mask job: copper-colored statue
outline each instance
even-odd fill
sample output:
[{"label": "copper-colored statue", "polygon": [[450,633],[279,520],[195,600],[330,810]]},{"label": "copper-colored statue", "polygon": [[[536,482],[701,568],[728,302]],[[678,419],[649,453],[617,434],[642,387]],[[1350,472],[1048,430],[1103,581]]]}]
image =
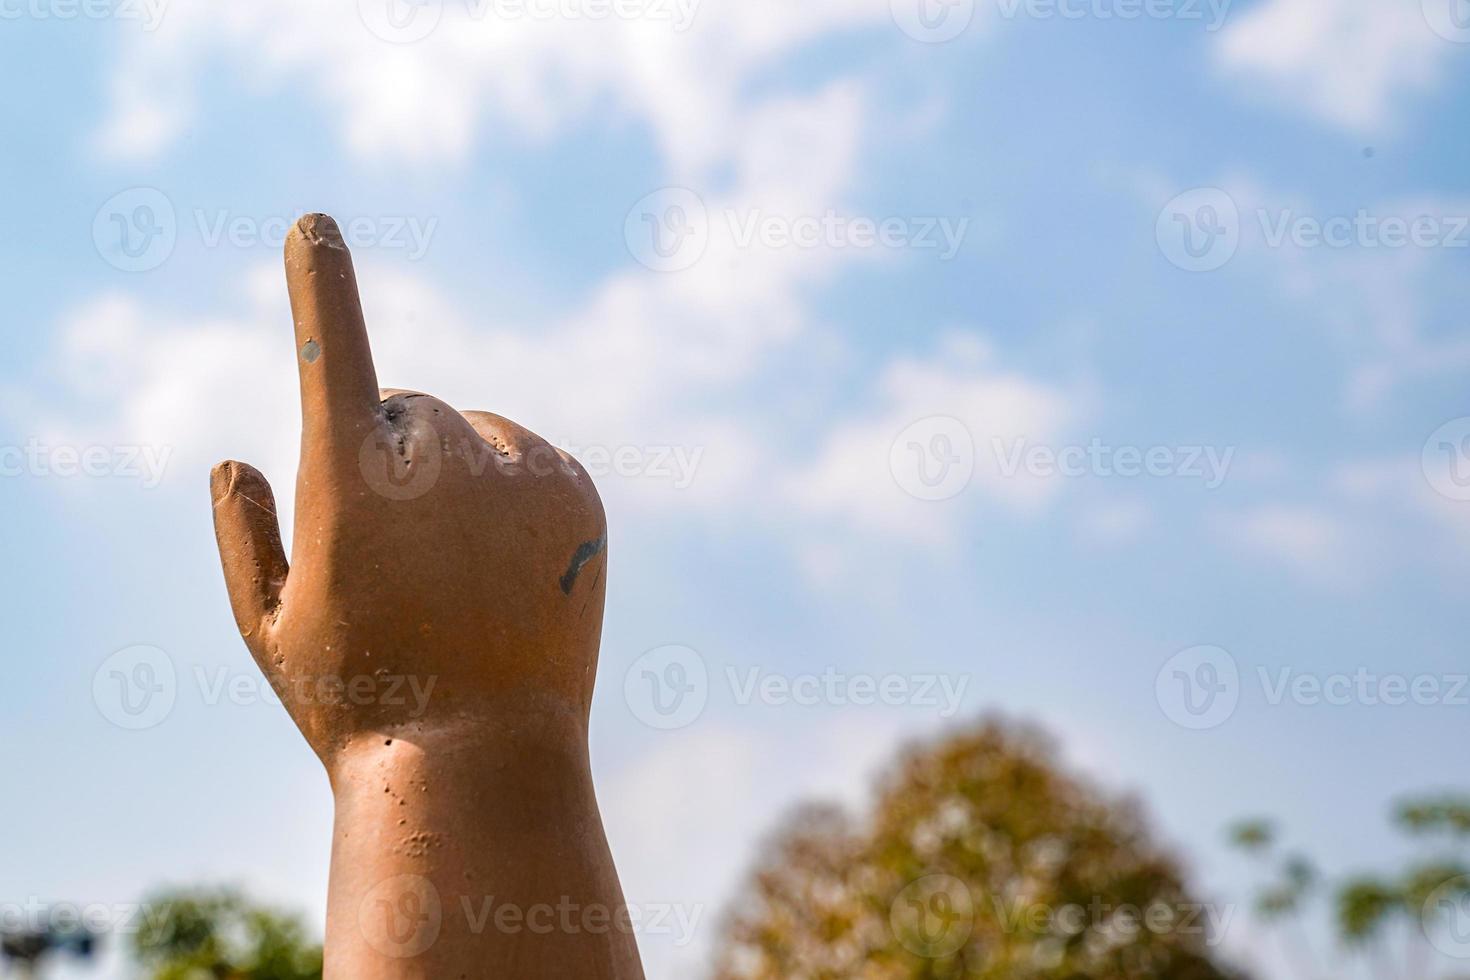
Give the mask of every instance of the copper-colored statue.
[{"label": "copper-colored statue", "polygon": [[[489,978],[558,980],[643,977],[637,949],[600,818],[590,774],[587,738],[606,584],[604,512],[591,479],[575,461],[516,423],[486,412],[460,412],[426,394],[378,389],[349,251],[331,218],[311,214],[299,220],[284,247],[304,417],[291,563],[283,551],[272,492],[260,472],[237,461],[217,465],[211,477],[216,532],[233,612],[249,649],[328,772],[336,803],[326,933],[326,977],[340,980]],[[486,365],[488,389],[505,366]]]}]

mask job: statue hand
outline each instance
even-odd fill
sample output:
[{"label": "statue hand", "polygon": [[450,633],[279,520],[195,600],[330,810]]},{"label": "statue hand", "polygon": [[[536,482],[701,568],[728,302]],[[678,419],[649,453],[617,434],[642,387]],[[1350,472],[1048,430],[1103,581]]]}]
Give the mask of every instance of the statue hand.
[{"label": "statue hand", "polygon": [[[492,730],[522,718],[584,734],[599,644],[605,587],[606,522],[597,492],[581,465],[520,425],[486,412],[459,412],[430,395],[378,388],[349,253],[333,220],[310,214],[299,221],[286,242],[286,271],[294,323],[303,420],[292,560],[288,568],[269,484],[255,468],[239,462],[222,462],[211,474],[215,527],[233,612],[250,651],[314,749],[328,765],[354,740]],[[486,365],[487,381],[505,367]]]}]

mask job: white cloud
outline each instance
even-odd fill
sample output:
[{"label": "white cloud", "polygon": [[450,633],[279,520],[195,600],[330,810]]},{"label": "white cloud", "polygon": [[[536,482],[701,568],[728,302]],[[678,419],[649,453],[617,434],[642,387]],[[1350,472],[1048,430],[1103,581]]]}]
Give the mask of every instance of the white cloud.
[{"label": "white cloud", "polygon": [[[807,326],[800,288],[837,267],[817,256],[796,257],[797,272],[775,256],[758,251],[747,261],[768,267],[738,290],[691,288],[682,277],[626,273],[611,277],[578,310],[539,328],[477,323],[431,283],[366,255],[357,265],[381,383],[430,391],[458,407],[499,412],[578,452],[625,447],[682,453],[692,479],[676,485],[674,473],[596,474],[610,512],[680,512],[721,522],[756,517],[775,498],[807,512],[815,525],[841,524],[843,540],[862,535],[928,548],[942,544],[959,507],[980,499],[1015,515],[1035,512],[1056,491],[1058,480],[1004,472],[993,440],[1047,441],[1077,409],[1067,392],[1002,367],[973,336],[953,335],[931,359],[898,358],[881,373],[875,403],[835,425],[815,451],[784,437],[785,420],[742,400],[751,369]],[[42,388],[16,394],[28,427],[59,444],[160,446],[170,453],[164,491],[202,492],[204,470],[223,458],[244,459],[266,471],[288,516],[292,508],[299,416],[295,371],[289,352],[289,313],[278,267],[262,263],[247,278],[229,313],[204,317],[149,310],[126,295],[108,295],[76,307],[60,322],[52,376]],[[958,501],[921,501],[906,494],[890,469],[889,450],[897,433],[915,420],[936,413],[963,420],[976,444],[975,474]],[[822,557],[812,541],[791,541],[813,572]],[[775,330],[739,329],[744,323],[773,323],[783,316],[787,325]],[[713,407],[717,391],[746,407]],[[715,261],[710,276],[728,267]]]},{"label": "white cloud", "polygon": [[[781,8],[763,3],[725,6],[696,43],[673,54],[652,39],[647,60],[589,34],[562,53],[530,37],[524,50],[494,52],[496,37],[455,40],[455,30],[399,57],[375,42],[354,62],[360,41],[337,37],[356,24],[303,26],[324,15],[315,4],[288,20],[275,0],[258,9],[180,10],[179,37],[129,53],[117,120],[153,115],[157,125],[112,149],[144,154],[164,148],[168,129],[187,124],[190,107],[150,81],[154,58],[176,75],[195,80],[201,55],[252,59],[267,85],[303,84],[307,95],[343,113],[343,135],[366,156],[452,158],[468,151],[491,116],[522,133],[546,133],[608,91],[651,120],[677,174],[722,162],[730,191],[705,195],[710,236],[703,259],[676,274],[660,275],[633,265],[607,276],[571,309],[537,323],[488,322],[418,271],[435,267],[433,248],[414,272],[366,248],[355,257],[381,383],[430,391],[456,406],[499,411],[550,438],[579,446],[676,445],[703,451],[697,480],[675,498],[666,483],[598,478],[609,513],[635,508],[661,517],[673,508],[715,519],[771,509],[758,486],[805,454],[749,382],[779,350],[813,339],[815,291],[848,268],[881,257],[853,249],[740,247],[723,212],[753,209],[794,218],[838,208],[858,178],[867,111],[865,87],[848,79],[735,107],[741,72],[828,25],[862,18],[865,7],[826,2]],[[150,307],[124,293],[81,303],[59,319],[53,376],[23,394],[27,426],[40,422],[81,441],[147,440],[175,448],[168,491],[205,496],[204,468],[227,456],[256,463],[270,476],[289,524],[299,422],[289,314],[278,260],[273,256],[209,317]],[[894,730],[886,720],[823,721],[794,735],[765,728],[751,734],[694,727],[687,736],[666,736],[633,766],[600,782],[606,818],[629,901],[704,903],[698,944],[684,949],[643,941],[651,978],[700,973],[721,904],[782,805],[818,792],[853,797],[872,763],[889,751]],[[1032,390],[1025,379],[994,369],[984,398],[953,381],[962,409],[1026,412]],[[945,372],[902,361],[887,373],[891,397],[910,402]]]},{"label": "white cloud", "polygon": [[[774,350],[801,337],[811,327],[807,295],[851,263],[876,260],[871,251],[742,244],[726,211],[815,216],[838,204],[854,182],[863,137],[864,92],[857,83],[838,81],[798,98],[771,98],[732,123],[731,190],[706,196],[709,241],[701,259],[676,274],[655,274],[633,264],[599,282],[580,305],[544,324],[487,323],[468,315],[437,286],[366,249],[355,257],[382,383],[430,391],[461,408],[492,410],[516,419],[556,442],[572,446],[682,451],[697,468],[688,487],[647,475],[598,479],[609,506],[665,507],[676,491],[681,509],[715,509],[748,491],[761,463],[780,450],[762,447],[760,413],[710,409],[714,394],[735,391]],[[62,318],[57,386],[27,395],[33,416],[83,442],[145,441],[172,447],[174,472],[195,471],[229,455],[267,467],[284,501],[290,484],[278,476],[294,468],[296,403],[284,283],[274,262],[253,276],[229,315],[200,319],[141,308],[123,294],[84,304]]]},{"label": "white cloud", "polygon": [[253,308],[247,315],[212,315],[202,320],[158,318],[124,294],[111,294],[83,303],[63,316],[59,329],[54,384],[27,394],[28,414],[19,420],[44,444],[79,446],[140,446],[168,453],[164,487],[186,486],[202,495],[207,492],[202,469],[242,449],[251,455],[243,457],[273,473],[278,495],[295,481],[281,478],[295,473],[297,446],[281,435],[293,431],[299,418],[291,359],[281,357],[280,331],[271,327],[290,323],[283,296],[275,309]]},{"label": "white cloud", "polygon": [[1452,498],[1437,491],[1431,482],[1422,456],[1403,456],[1361,459],[1341,465],[1333,472],[1331,487],[1343,500],[1368,512],[1384,516],[1408,516],[1421,523],[1419,530],[1432,539],[1419,541],[1414,548],[1421,555],[1435,554],[1463,565],[1465,549],[1470,533],[1470,511],[1464,501]]},{"label": "white cloud", "polygon": [[368,162],[397,161],[416,164],[462,161],[480,138],[544,138],[595,112],[649,125],[675,175],[687,176],[731,155],[744,136],[742,89],[756,71],[818,36],[874,24],[892,26],[886,0],[823,0],[793,6],[773,0],[701,4],[694,0],[645,0],[642,18],[531,17],[515,10],[548,10],[547,2],[496,3],[491,0],[431,0],[417,8],[438,25],[414,43],[389,43],[371,29],[394,37],[383,14],[393,4],[400,14],[416,9],[397,0],[267,0],[224,8],[199,0],[174,0],[156,32],[129,31],[111,83],[112,109],[99,134],[102,148],[121,157],[147,159],[168,148],[197,115],[191,94],[212,64],[225,63],[266,92],[289,90],[318,105],[350,148]]},{"label": "white cloud", "polygon": [[1317,506],[1268,504],[1228,516],[1220,525],[1221,537],[1227,546],[1276,567],[1313,586],[1331,588],[1355,588],[1368,576],[1361,531],[1336,512]]},{"label": "white cloud", "polygon": [[1153,513],[1147,504],[1140,500],[1118,500],[1098,503],[1084,507],[1079,520],[1078,530],[1084,540],[1100,545],[1115,546],[1135,541],[1146,531],[1153,521]]},{"label": "white cloud", "polygon": [[[886,533],[910,541],[942,546],[966,506],[977,498],[1013,514],[1035,513],[1057,489],[1059,481],[1019,471],[1008,473],[1003,452],[996,450],[1022,439],[1039,444],[1052,438],[1077,410],[1072,394],[999,365],[991,352],[973,336],[953,334],[932,359],[902,358],[889,364],[877,381],[877,402],[858,417],[836,426],[806,464],[785,481],[784,492],[793,504],[817,522],[837,522],[852,531]],[[890,460],[895,439],[917,421],[942,416],[962,423],[973,445],[974,471],[968,485],[949,500],[924,500],[907,493]],[[810,555],[814,572],[831,561],[818,551]]]},{"label": "white cloud", "polygon": [[[1266,187],[1249,175],[1231,171],[1209,181],[1225,191],[1238,209],[1241,244],[1232,264],[1250,263],[1276,292],[1299,310],[1283,318],[1317,331],[1349,361],[1342,388],[1344,408],[1367,416],[1407,384],[1459,372],[1470,366],[1470,343],[1463,339],[1470,288],[1457,270],[1470,241],[1470,199],[1434,194],[1333,201],[1296,188]],[[1137,176],[1134,189],[1151,209],[1175,195],[1179,185],[1152,173]]]},{"label": "white cloud", "polygon": [[[113,109],[100,138],[118,156],[145,158],[164,151],[194,118],[190,94],[215,63],[246,69],[263,92],[291,91],[322,109],[338,136],[365,161],[440,165],[466,159],[481,139],[546,139],[593,114],[647,124],[665,161],[668,181],[709,188],[716,174],[731,190],[703,195],[709,238],[704,257],[691,268],[661,277],[636,267],[607,276],[580,306],[544,324],[478,323],[432,284],[359,256],[366,308],[383,381],[431,391],[456,405],[501,411],[557,441],[579,446],[676,446],[699,457],[697,478],[677,499],[681,510],[726,515],[772,472],[790,472],[782,426],[759,409],[730,409],[729,400],[776,349],[812,338],[811,293],[853,264],[885,259],[881,249],[741,246],[738,224],[756,215],[808,220],[838,210],[854,182],[871,111],[863,83],[842,77],[794,95],[750,84],[804,44],[835,33],[879,25],[903,43],[886,0],[818,0],[796,6],[771,0],[732,4],[652,4],[653,10],[693,12],[686,31],[662,19],[499,18],[483,0],[430,0],[439,26],[416,43],[387,44],[367,24],[383,28],[374,0],[352,3],[273,0],[223,10],[186,0],[171,6],[159,30],[128,37],[112,80]],[[210,325],[152,316],[153,328],[134,337],[137,382],[105,416],[158,432],[179,450],[178,463],[203,466],[222,454],[265,459],[270,449],[242,431],[238,448],[224,448],[221,431],[207,432],[143,407],[186,385],[174,399],[210,402],[222,389],[212,375],[236,366],[201,357],[188,379],[160,375],[153,352],[188,338],[218,348],[280,334],[280,292],[230,320]],[[994,371],[978,388],[957,379],[939,398],[964,413],[1029,415],[1047,395],[1023,378]],[[908,412],[936,376],[903,362],[888,373],[889,418]],[[667,483],[599,480],[610,507],[667,505]],[[835,433],[805,501],[826,493],[816,484],[840,482],[846,440],[864,441],[861,423]],[[254,386],[254,398],[295,406],[290,380],[275,367],[276,387]],[[290,443],[291,422],[274,418],[272,443]],[[1022,504],[1030,491],[1001,486],[992,492]],[[139,314],[125,302],[111,313]]]},{"label": "white cloud", "polygon": [[1272,501],[1216,518],[1216,538],[1226,549],[1254,563],[1270,565],[1315,588],[1352,592],[1412,568],[1429,571],[1433,580],[1450,586],[1461,581],[1467,570],[1466,545],[1470,538],[1470,514],[1464,502],[1437,491],[1431,480],[1444,478],[1441,472],[1426,472],[1424,459],[1416,453],[1351,459],[1333,466],[1325,479],[1312,481],[1315,494],[1312,504]]},{"label": "white cloud", "polygon": [[1273,100],[1292,101],[1331,124],[1366,135],[1388,128],[1401,98],[1430,90],[1441,75],[1441,63],[1456,47],[1432,31],[1418,0],[1265,0],[1232,20],[1218,39],[1216,53],[1219,63],[1231,76],[1242,78],[1269,92]]}]

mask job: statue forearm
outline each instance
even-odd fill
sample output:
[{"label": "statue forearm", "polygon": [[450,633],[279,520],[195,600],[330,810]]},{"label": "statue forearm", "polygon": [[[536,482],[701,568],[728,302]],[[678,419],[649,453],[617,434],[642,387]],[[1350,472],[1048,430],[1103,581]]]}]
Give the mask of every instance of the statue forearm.
[{"label": "statue forearm", "polygon": [[336,806],[326,945],[326,978],[490,977],[539,978],[593,977],[641,980],[642,974],[630,923],[602,827],[588,767],[585,734],[575,731],[561,734],[503,722],[501,731],[418,735],[358,741],[335,759],[333,777]]}]

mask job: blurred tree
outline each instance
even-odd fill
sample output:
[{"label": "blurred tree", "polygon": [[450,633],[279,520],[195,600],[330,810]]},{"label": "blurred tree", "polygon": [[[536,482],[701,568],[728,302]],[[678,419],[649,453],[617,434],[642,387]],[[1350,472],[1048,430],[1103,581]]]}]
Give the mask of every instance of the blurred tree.
[{"label": "blurred tree", "polygon": [[[1454,957],[1470,957],[1470,935],[1463,931],[1470,909],[1470,797],[1438,796],[1407,800],[1395,807],[1394,822],[1402,833],[1417,845],[1416,852],[1398,870],[1387,873],[1358,873],[1334,883],[1327,882],[1308,858],[1278,850],[1276,829],[1260,818],[1239,822],[1229,830],[1233,844],[1260,860],[1269,877],[1256,896],[1257,915],[1290,939],[1288,948],[1299,978],[1328,976],[1308,942],[1302,919],[1314,900],[1326,901],[1337,938],[1347,954],[1362,960],[1374,975],[1386,978],[1409,977],[1426,980],[1433,974],[1428,959],[1436,948]],[[1456,976],[1470,978],[1470,971],[1462,968]]]},{"label": "blurred tree", "polygon": [[159,892],[145,902],[151,913],[133,939],[133,956],[150,980],[318,980],[322,975],[322,947],[309,941],[300,922],[273,910],[253,906],[232,890]]},{"label": "blurred tree", "polygon": [[1135,805],[1109,800],[1060,770],[1049,742],[1031,729],[992,719],[931,744],[909,748],[880,783],[875,809],[861,825],[833,806],[809,806],[797,812],[778,832],[728,919],[714,973],[719,980],[939,980],[1216,980],[1228,975],[1210,959],[1220,910],[1190,900],[1174,862],[1151,840]]},{"label": "blurred tree", "polygon": [[[94,955],[98,941],[98,936],[80,922],[47,918],[47,922],[0,922],[0,962],[14,968],[15,976],[28,978],[41,975],[41,966],[57,955],[68,954],[77,959],[88,960]],[[9,971],[0,971],[9,976]]]}]

